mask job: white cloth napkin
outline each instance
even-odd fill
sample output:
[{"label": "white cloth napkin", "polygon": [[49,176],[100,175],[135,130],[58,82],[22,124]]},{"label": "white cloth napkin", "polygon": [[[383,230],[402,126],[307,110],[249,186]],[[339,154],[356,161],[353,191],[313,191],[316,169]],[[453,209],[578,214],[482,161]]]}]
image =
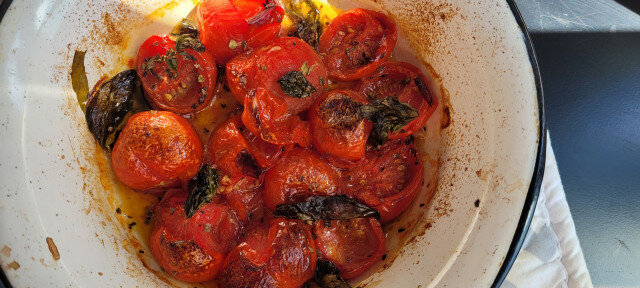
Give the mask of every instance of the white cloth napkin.
[{"label": "white cloth napkin", "polygon": [[593,286],[576,233],[574,223],[566,199],[554,153],[549,138],[547,138],[546,163],[544,177],[535,212],[528,232],[522,247],[505,281],[501,288],[525,288],[529,287],[536,288],[543,287],[547,288],[564,287],[572,288],[577,287],[585,287],[589,288]]}]

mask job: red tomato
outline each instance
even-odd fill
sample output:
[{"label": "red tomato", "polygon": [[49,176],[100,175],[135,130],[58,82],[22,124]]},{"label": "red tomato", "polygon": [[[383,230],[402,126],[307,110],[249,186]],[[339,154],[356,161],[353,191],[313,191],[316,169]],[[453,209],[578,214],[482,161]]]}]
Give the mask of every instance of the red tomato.
[{"label": "red tomato", "polygon": [[317,150],[322,153],[327,153],[346,160],[358,160],[364,157],[365,153],[366,144],[372,125],[370,121],[367,121],[361,117],[358,111],[360,105],[368,103],[367,99],[357,92],[350,90],[333,90],[321,96],[310,109],[308,113],[312,131],[312,143]]},{"label": "red tomato", "polygon": [[244,241],[228,254],[221,277],[221,281],[224,287],[265,287],[296,288],[300,287],[314,275],[317,258],[315,250],[315,246],[310,229],[307,225],[298,220],[278,218],[268,221],[267,225],[260,226],[249,231]]},{"label": "red tomato", "polygon": [[112,164],[115,175],[127,186],[139,191],[150,192],[157,192],[167,188],[176,188],[186,183],[197,174],[202,163],[203,154],[202,147],[196,133],[187,121],[182,117],[171,112],[161,111],[149,111],[135,114],[128,121],[115,144],[111,156]]},{"label": "red tomato", "polygon": [[360,83],[356,89],[371,100],[379,99],[389,96],[393,96],[417,109],[419,116],[399,130],[393,133],[389,133],[389,139],[397,139],[406,137],[412,134],[425,125],[427,121],[436,109],[438,103],[430,91],[430,84],[420,69],[409,63],[403,62],[390,61],[385,63],[373,74],[362,79]]},{"label": "red tomato", "polygon": [[[216,83],[217,71],[216,65],[210,55],[204,52],[199,52],[191,48],[177,50],[176,43],[172,37],[165,35],[154,35],[147,39],[139,48],[136,65],[137,74],[141,80],[147,98],[154,109],[165,110],[180,114],[185,114],[197,111],[207,106],[213,98]],[[173,68],[167,63],[173,63]]]},{"label": "red tomato", "polygon": [[214,163],[220,171],[232,177],[245,176],[258,177],[261,172],[261,168],[267,168],[273,165],[283,153],[284,147],[266,142],[256,137],[242,125],[240,116],[229,119],[215,130],[210,136],[208,143],[208,150],[210,161]]},{"label": "red tomato", "polygon": [[151,252],[156,260],[164,270],[180,280],[188,282],[198,282],[207,281],[217,277],[223,265],[226,254],[234,247],[238,240],[240,234],[241,226],[233,213],[228,207],[214,203],[209,203],[202,206],[191,218],[187,219],[184,210],[184,203],[188,195],[180,190],[169,190],[161,202],[155,207],[150,237]]},{"label": "red tomato", "polygon": [[197,16],[200,27],[200,38],[202,42],[215,59],[218,64],[223,65],[232,57],[241,53],[246,49],[259,47],[277,36],[280,30],[280,26],[285,10],[273,0],[206,0],[198,5]]},{"label": "red tomato", "polygon": [[223,185],[218,189],[218,193],[224,197],[227,203],[233,210],[241,221],[245,222],[255,218],[261,216],[262,201],[259,189],[260,184],[259,180],[251,177],[244,177],[229,185]]},{"label": "red tomato", "polygon": [[294,148],[281,159],[275,166],[268,170],[265,174],[263,190],[263,200],[265,206],[273,212],[278,204],[288,204],[304,201],[311,196],[324,196],[335,195],[338,191],[338,176],[331,166],[323,159],[315,153],[309,150],[300,148]]},{"label": "red tomato", "polygon": [[385,61],[389,58],[396,44],[397,33],[396,26],[389,17],[381,13],[364,9],[357,8],[348,11],[333,20],[320,37],[318,50],[330,72],[330,77],[342,80],[356,80],[373,72]]},{"label": "red tomato", "polygon": [[314,232],[316,245],[324,258],[332,262],[340,272],[341,276],[346,279],[355,278],[373,266],[376,262],[380,260],[385,250],[384,241],[384,235],[379,221],[373,218],[357,218],[348,220],[337,220],[331,221],[330,225],[325,225],[324,221],[317,221],[314,226]]},{"label": "red tomato", "polygon": [[391,221],[406,209],[416,196],[420,189],[423,178],[423,164],[411,140],[407,139],[388,141],[384,146],[378,149],[371,148],[367,153],[364,160],[344,174],[347,192],[365,203],[369,206],[379,211],[383,223]]}]

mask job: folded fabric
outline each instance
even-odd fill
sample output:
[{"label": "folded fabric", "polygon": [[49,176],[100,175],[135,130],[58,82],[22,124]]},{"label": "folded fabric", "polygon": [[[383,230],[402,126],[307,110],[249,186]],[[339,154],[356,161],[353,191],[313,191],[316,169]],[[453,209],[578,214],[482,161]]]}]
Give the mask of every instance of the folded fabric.
[{"label": "folded fabric", "polygon": [[501,288],[525,288],[530,287],[534,288],[543,287],[547,288],[562,287],[584,287],[589,288],[593,287],[576,233],[574,223],[566,199],[554,153],[549,138],[547,138],[546,164],[544,177],[536,209],[528,232],[522,247],[505,281]]}]

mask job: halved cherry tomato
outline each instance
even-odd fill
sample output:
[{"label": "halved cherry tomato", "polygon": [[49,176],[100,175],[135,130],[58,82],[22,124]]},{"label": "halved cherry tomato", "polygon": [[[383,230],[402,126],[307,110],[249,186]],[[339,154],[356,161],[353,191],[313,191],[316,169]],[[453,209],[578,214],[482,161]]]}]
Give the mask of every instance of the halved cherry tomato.
[{"label": "halved cherry tomato", "polygon": [[262,169],[272,166],[284,152],[284,146],[276,145],[266,142],[255,136],[242,124],[240,116],[236,116],[228,120],[214,131],[211,135],[208,142],[208,150],[210,161],[217,165],[218,169],[231,177],[244,176],[258,177]]},{"label": "halved cherry tomato", "polygon": [[391,221],[406,209],[416,196],[420,189],[423,179],[423,165],[411,139],[403,139],[390,141],[378,149],[370,148],[364,160],[359,163],[352,169],[343,174],[346,184],[345,188],[350,195],[362,201],[371,207],[379,211],[383,223]]},{"label": "halved cherry tomato", "polygon": [[259,189],[260,185],[260,181],[258,179],[251,177],[243,177],[238,180],[227,185],[223,185],[218,189],[218,193],[223,196],[229,206],[236,214],[239,219],[245,222],[256,218],[262,216],[261,210],[262,206],[262,196]]},{"label": "halved cherry tomato", "polygon": [[148,99],[153,108],[160,110],[165,110],[180,114],[192,113],[205,107],[213,98],[215,88],[217,73],[216,65],[210,55],[203,51],[197,51],[192,48],[181,47],[178,51],[175,40],[171,36],[163,35],[154,35],[147,39],[139,48],[136,63],[136,69]]},{"label": "halved cherry tomato", "polygon": [[357,8],[348,11],[334,19],[320,37],[318,50],[330,72],[330,77],[342,80],[356,80],[373,72],[385,61],[389,58],[396,44],[397,33],[396,26],[389,17],[381,13],[364,9]]},{"label": "halved cherry tomato", "polygon": [[200,27],[200,38],[202,42],[218,64],[223,65],[234,56],[240,54],[246,49],[259,47],[277,36],[280,30],[280,26],[285,10],[273,0],[206,0],[197,7],[197,16]]},{"label": "halved cherry tomato", "polygon": [[324,196],[335,195],[338,191],[338,176],[331,166],[322,158],[318,155],[310,150],[299,148],[294,148],[281,159],[275,166],[268,170],[265,174],[263,190],[263,200],[265,206],[273,212],[278,204],[287,204],[301,202],[312,196]]},{"label": "halved cherry tomato", "polygon": [[221,277],[221,281],[224,287],[234,287],[238,288],[249,287],[265,287],[296,288],[300,287],[313,276],[317,259],[313,238],[309,227],[301,221],[279,218],[270,221],[249,231],[245,240],[229,253]]},{"label": "halved cherry tomato", "polygon": [[203,153],[201,144],[196,133],[187,121],[182,117],[171,112],[163,111],[149,111],[135,114],[128,121],[116,142],[111,155],[112,164],[115,175],[127,186],[133,189],[144,192],[157,192],[169,188],[176,188],[186,183],[197,174],[202,163]]},{"label": "halved cherry tomato", "polygon": [[418,111],[419,116],[399,130],[389,134],[389,139],[397,139],[407,137],[423,127],[435,110],[438,104],[436,99],[432,96],[430,84],[420,69],[414,65],[404,62],[389,61],[385,63],[373,74],[362,79],[356,89],[369,98],[371,101],[389,96],[397,97],[401,101],[407,103]]},{"label": "halved cherry tomato", "polygon": [[150,237],[150,246],[154,257],[163,269],[178,279],[187,282],[198,282],[207,281],[217,277],[224,263],[225,256],[237,243],[241,229],[241,225],[231,210],[226,206],[214,203],[205,204],[190,218],[186,218],[183,205],[188,195],[182,190],[170,190],[165,195],[162,201],[155,207]]},{"label": "halved cherry tomato", "polygon": [[360,106],[369,102],[366,98],[357,92],[350,90],[333,90],[321,96],[310,109],[308,113],[312,129],[312,142],[315,148],[321,153],[327,153],[346,160],[358,160],[364,157],[367,140],[372,126],[371,122],[366,120],[360,116],[359,111]]},{"label": "halved cherry tomato", "polygon": [[380,222],[373,218],[357,218],[346,220],[332,220],[329,226],[322,221],[317,221],[314,226],[314,232],[316,245],[322,256],[333,263],[340,272],[341,276],[346,279],[355,278],[373,266],[376,262],[380,260],[385,251],[384,240],[384,235],[382,231]]}]

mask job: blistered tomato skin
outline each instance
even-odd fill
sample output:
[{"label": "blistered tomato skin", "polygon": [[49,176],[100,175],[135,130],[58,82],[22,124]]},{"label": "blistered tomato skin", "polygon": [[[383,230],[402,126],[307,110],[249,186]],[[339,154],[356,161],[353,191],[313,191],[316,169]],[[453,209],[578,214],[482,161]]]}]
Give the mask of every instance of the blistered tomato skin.
[{"label": "blistered tomato skin", "polygon": [[324,196],[337,195],[339,188],[339,178],[334,169],[322,157],[307,149],[295,148],[288,153],[273,167],[265,173],[263,188],[263,199],[265,207],[274,212],[278,204],[288,204],[295,203],[307,200],[311,196]]},{"label": "blistered tomato skin", "polygon": [[153,108],[159,110],[165,110],[180,114],[187,114],[199,111],[208,105],[213,100],[217,76],[217,68],[211,56],[204,51],[198,51],[188,47],[179,50],[173,37],[166,35],[154,35],[147,39],[139,48],[136,63],[136,70],[145,91],[146,97]]},{"label": "blistered tomato skin", "polygon": [[366,155],[364,160],[360,161],[357,165],[343,174],[343,178],[346,183],[345,189],[349,195],[362,201],[370,207],[376,209],[380,214],[382,223],[390,222],[404,211],[414,199],[422,186],[424,167],[415,147],[410,139],[401,139],[388,142],[379,149],[370,148]]},{"label": "blistered tomato skin", "polygon": [[218,276],[222,268],[226,255],[237,243],[241,229],[241,224],[232,211],[226,206],[215,203],[204,204],[191,218],[186,218],[184,210],[184,203],[187,197],[186,193],[180,190],[170,190],[165,195],[162,201],[155,207],[150,236],[150,244],[152,253],[155,259],[166,272],[180,280],[187,282],[199,282],[211,280]]},{"label": "blistered tomato skin", "polygon": [[218,64],[225,65],[228,60],[248,49],[260,47],[277,36],[280,30],[280,24],[284,15],[284,9],[273,0],[206,0],[198,5],[197,16],[200,27],[200,39]]},{"label": "blistered tomato skin", "polygon": [[203,149],[196,133],[185,119],[175,113],[164,111],[148,111],[135,114],[128,121],[121,133],[114,146],[111,156],[112,165],[115,173],[119,180],[132,189],[142,192],[160,192],[168,188],[177,188],[186,183],[197,174],[202,163],[203,155]]},{"label": "blistered tomato skin", "polygon": [[328,225],[322,221],[317,221],[314,225],[315,242],[323,258],[332,262],[340,272],[341,276],[346,279],[351,279],[359,276],[371,267],[382,258],[385,250],[384,243],[384,235],[379,221],[373,218],[356,218],[347,220],[334,220]]},{"label": "blistered tomato skin", "polygon": [[398,139],[406,137],[414,133],[425,125],[427,121],[434,112],[438,104],[437,99],[432,95],[431,90],[430,83],[419,68],[409,63],[394,61],[389,61],[380,66],[374,73],[366,77],[363,77],[355,89],[367,97],[372,101],[389,96],[393,96],[397,97],[399,101],[409,104],[418,111],[418,117],[410,122],[399,130],[395,132],[389,133],[389,139]]},{"label": "blistered tomato skin", "polygon": [[320,37],[318,51],[323,58],[325,64],[329,70],[331,78],[342,80],[356,80],[374,72],[380,65],[390,57],[397,41],[397,30],[395,25],[388,16],[378,12],[357,8],[348,11],[334,19]]},{"label": "blistered tomato skin", "polygon": [[357,92],[350,90],[334,90],[321,95],[310,109],[308,113],[312,129],[312,142],[315,148],[322,154],[329,154],[338,158],[346,160],[358,160],[364,157],[367,140],[372,126],[371,122],[362,118],[359,113],[359,107],[369,102],[367,99]]},{"label": "blistered tomato skin", "polygon": [[300,287],[313,276],[317,260],[315,244],[309,226],[298,220],[278,218],[264,221],[265,223],[249,230],[243,241],[228,254],[221,277],[222,287],[267,287],[296,288]]}]

